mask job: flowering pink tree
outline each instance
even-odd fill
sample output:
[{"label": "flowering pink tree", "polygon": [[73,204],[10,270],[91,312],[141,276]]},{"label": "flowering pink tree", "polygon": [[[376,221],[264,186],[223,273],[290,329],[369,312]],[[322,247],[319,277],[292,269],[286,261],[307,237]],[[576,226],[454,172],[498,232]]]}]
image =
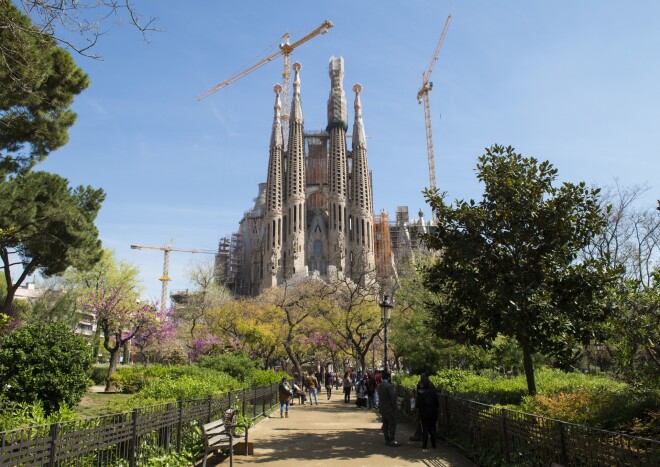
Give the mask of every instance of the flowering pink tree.
[{"label": "flowering pink tree", "polygon": [[138,349],[144,363],[146,364],[147,359],[144,353],[145,349],[155,343],[164,343],[173,340],[176,336],[176,324],[174,318],[174,308],[172,307],[160,311],[158,302],[153,302],[150,304],[153,309],[155,314],[154,319],[146,321],[143,326],[135,336],[132,341],[133,345]]},{"label": "flowering pink tree", "polygon": [[220,351],[224,346],[224,342],[219,338],[211,333],[207,330],[202,330],[192,341],[190,347],[189,357],[191,361],[196,362],[203,356],[211,355]]},{"label": "flowering pink tree", "polygon": [[106,391],[115,390],[110,377],[116,371],[122,346],[132,339],[140,338],[142,332],[149,333],[151,329],[156,328],[159,321],[159,313],[152,303],[140,303],[135,287],[129,282],[100,281],[97,287],[84,293],[81,299],[82,308],[94,314],[98,328],[102,331],[104,348],[109,352],[110,358]]}]

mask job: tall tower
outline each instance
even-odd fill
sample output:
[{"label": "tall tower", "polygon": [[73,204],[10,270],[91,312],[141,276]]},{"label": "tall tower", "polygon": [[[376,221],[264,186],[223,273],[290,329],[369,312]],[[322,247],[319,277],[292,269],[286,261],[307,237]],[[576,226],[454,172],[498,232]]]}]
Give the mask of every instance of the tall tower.
[{"label": "tall tower", "polygon": [[297,61],[293,66],[295,73],[293,87],[293,96],[291,106],[291,112],[289,124],[289,137],[286,170],[286,198],[283,219],[284,226],[283,233],[283,239],[286,246],[283,255],[284,270],[286,278],[308,274],[305,264],[306,197],[306,180],[302,108],[300,94],[300,78],[299,73],[302,67]]},{"label": "tall tower", "polygon": [[283,143],[280,111],[281,107],[280,95],[282,91],[282,86],[278,84],[273,88],[276,95],[274,109],[274,118],[270,143],[269,160],[266,189],[266,202],[263,227],[264,242],[263,240],[264,249],[262,271],[263,271],[262,288],[268,288],[276,286],[281,275],[282,238],[283,180],[283,163],[282,159]]},{"label": "tall tower", "polygon": [[347,104],[343,87],[344,67],[343,58],[332,56],[329,61],[329,73],[331,81],[331,89],[328,101],[328,123],[327,130],[330,139],[329,154],[329,192],[328,196],[329,206],[329,221],[328,242],[330,262],[342,275],[346,269],[346,259],[347,247],[345,238],[347,222],[346,212],[347,190],[347,166],[346,143],[347,117]]},{"label": "tall tower", "polygon": [[354,279],[364,279],[366,274],[373,274],[375,266],[374,253],[373,220],[373,207],[371,181],[368,165],[366,139],[362,117],[362,109],[360,97],[362,86],[358,82],[352,87],[355,94],[354,108],[355,112],[352,142],[352,159],[351,196],[349,203],[349,242],[350,246],[349,261],[349,268],[351,275]]}]

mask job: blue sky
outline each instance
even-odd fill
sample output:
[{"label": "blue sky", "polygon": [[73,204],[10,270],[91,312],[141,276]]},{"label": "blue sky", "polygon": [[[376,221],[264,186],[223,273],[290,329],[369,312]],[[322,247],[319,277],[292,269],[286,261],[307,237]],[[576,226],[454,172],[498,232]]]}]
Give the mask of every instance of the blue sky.
[{"label": "blue sky", "polygon": [[[156,18],[164,32],[151,34],[148,44],[129,26],[112,26],[96,48],[103,61],[75,57],[93,83],[73,104],[79,119],[70,132],[70,142],[38,167],[67,177],[71,183],[103,188],[108,194],[97,222],[104,245],[140,268],[146,298],[160,298],[163,252],[130,250],[130,244],[161,246],[172,240],[176,249],[216,249],[219,238],[236,230],[243,212],[252,206],[259,182],[265,182],[275,83],[281,82],[281,58],[198,103],[195,97],[274,50],[284,32],[291,32],[292,43],[329,18],[336,26],[295,50],[291,60],[302,62],[301,89],[306,131],[325,127],[329,81],[326,64],[332,54],[345,57],[345,88],[352,104],[352,84],[360,82],[376,211],[387,210],[393,216],[396,206],[407,205],[413,214],[421,207],[429,215],[420,191],[429,184],[423,109],[415,97],[448,14],[454,16],[431,80],[434,84],[431,101],[438,187],[454,198],[477,198],[482,190],[475,177],[476,158],[492,143],[514,146],[525,155],[553,162],[562,180],[599,185],[648,183],[651,188],[645,201],[651,207],[659,197],[660,152],[657,141],[660,125],[660,1],[352,1],[226,2],[203,0],[185,2],[140,0],[138,10]],[[170,290],[188,289],[187,269],[211,256],[172,252],[170,268]]]}]

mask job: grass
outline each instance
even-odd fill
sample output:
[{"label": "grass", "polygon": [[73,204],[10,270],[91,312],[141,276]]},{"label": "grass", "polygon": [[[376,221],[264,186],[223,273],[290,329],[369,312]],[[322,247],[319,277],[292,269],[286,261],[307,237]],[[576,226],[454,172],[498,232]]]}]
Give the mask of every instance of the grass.
[{"label": "grass", "polygon": [[84,395],[80,403],[74,410],[80,417],[84,418],[95,417],[107,412],[107,409],[104,413],[104,410],[111,405],[125,400],[131,396],[130,394],[112,393],[100,393],[90,391]]}]

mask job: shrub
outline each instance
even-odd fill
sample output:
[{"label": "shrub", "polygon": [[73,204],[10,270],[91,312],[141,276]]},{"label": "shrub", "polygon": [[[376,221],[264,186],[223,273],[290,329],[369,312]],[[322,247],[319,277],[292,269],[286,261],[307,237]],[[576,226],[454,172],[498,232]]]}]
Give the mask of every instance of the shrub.
[{"label": "shrub", "polygon": [[276,371],[269,369],[267,370],[256,370],[253,376],[250,386],[267,386],[271,384],[281,382],[282,378],[286,377],[288,380],[292,377],[285,372]]},{"label": "shrub", "polygon": [[21,402],[11,402],[4,398],[0,400],[0,431],[7,431],[37,425],[42,425],[60,421],[73,420],[77,418],[76,413],[64,405],[60,406],[58,410],[47,415],[44,408],[43,404],[39,401],[33,403]]},{"label": "shrub", "polygon": [[90,378],[95,385],[104,385],[107,383],[108,369],[107,365],[92,365],[91,371]]},{"label": "shrub", "polygon": [[39,401],[43,404],[46,414],[57,412],[61,405],[75,406],[87,390],[93,356],[84,338],[74,335],[64,324],[34,324],[14,331],[5,338],[0,349],[0,386],[9,401],[32,403]]},{"label": "shrub", "polygon": [[258,367],[258,361],[251,358],[245,353],[229,353],[216,356],[206,356],[202,357],[198,364],[202,368],[209,368],[226,373],[238,380],[242,382],[248,382],[252,380],[254,374]]}]

